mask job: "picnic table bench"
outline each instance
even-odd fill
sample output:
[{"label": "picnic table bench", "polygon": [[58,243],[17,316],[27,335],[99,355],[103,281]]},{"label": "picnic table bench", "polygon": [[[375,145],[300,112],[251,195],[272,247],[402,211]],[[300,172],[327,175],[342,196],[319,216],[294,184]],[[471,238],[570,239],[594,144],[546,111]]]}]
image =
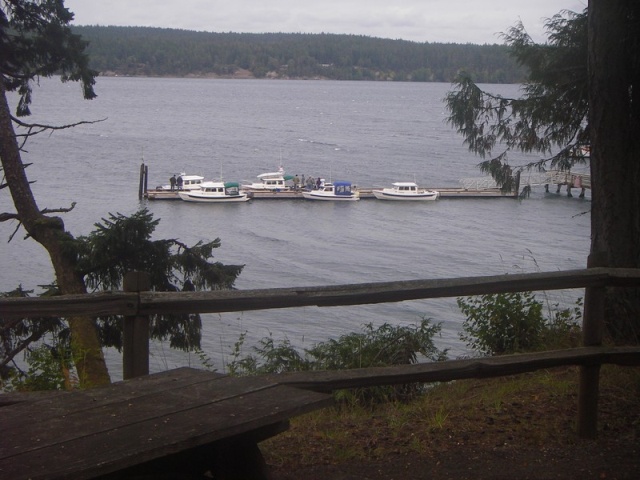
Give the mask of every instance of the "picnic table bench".
[{"label": "picnic table bench", "polygon": [[216,479],[263,479],[268,477],[257,443],[287,429],[289,418],[332,404],[332,395],[282,385],[267,377],[231,377],[190,368],[181,368],[115,383],[109,386],[81,391],[38,394],[18,394],[0,395],[0,480],[118,478],[186,478],[212,471]]}]

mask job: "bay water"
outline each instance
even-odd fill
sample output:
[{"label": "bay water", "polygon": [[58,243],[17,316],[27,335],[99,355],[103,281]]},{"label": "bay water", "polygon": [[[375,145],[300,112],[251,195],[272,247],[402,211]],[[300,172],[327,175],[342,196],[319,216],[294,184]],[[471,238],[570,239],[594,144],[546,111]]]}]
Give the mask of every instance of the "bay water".
[{"label": "bay water", "polygon": [[[97,100],[82,101],[79,85],[44,79],[34,90],[31,122],[58,125],[90,120],[96,122],[37,135],[28,141],[23,156],[39,208],[76,208],[62,216],[67,229],[75,235],[87,234],[110,213],[132,214],[144,206],[160,221],[155,238],[176,238],[188,244],[220,238],[223,245],[214,252],[217,262],[246,265],[235,286],[240,289],[305,286],[473,276],[585,268],[590,243],[589,198],[567,197],[564,188],[560,194],[535,186],[531,198],[521,201],[510,199],[441,199],[435,202],[399,203],[373,200],[339,203],[292,200],[259,200],[233,205],[201,205],[178,201],[139,201],[137,193],[141,162],[148,166],[150,187],[167,183],[171,175],[182,172],[248,183],[282,165],[288,174],[349,180],[361,187],[385,186],[395,181],[415,181],[428,188],[459,186],[460,179],[481,176],[476,166],[481,159],[470,153],[446,121],[444,98],[451,84],[424,83],[129,78],[97,78]],[[348,307],[286,309],[203,316],[203,351],[221,371],[241,333],[246,332],[245,353],[261,338],[287,339],[299,349],[361,329],[363,323],[406,325],[427,317],[442,325],[442,336],[435,341],[453,357],[470,353],[459,339],[463,318],[453,298]],[[31,240],[23,240],[23,230],[8,242],[17,225],[8,221],[0,224],[2,238],[0,288],[4,292],[20,285],[29,290],[53,280],[53,274],[46,252]],[[198,357],[170,351],[166,345],[153,344],[152,371],[199,363]],[[540,300],[570,305],[582,291],[539,293]],[[513,96],[518,95],[517,85],[485,85],[486,90]],[[120,378],[120,354],[108,352],[112,378]],[[6,190],[0,197],[1,211],[14,210]],[[528,163],[537,157],[510,156],[512,165]]]}]

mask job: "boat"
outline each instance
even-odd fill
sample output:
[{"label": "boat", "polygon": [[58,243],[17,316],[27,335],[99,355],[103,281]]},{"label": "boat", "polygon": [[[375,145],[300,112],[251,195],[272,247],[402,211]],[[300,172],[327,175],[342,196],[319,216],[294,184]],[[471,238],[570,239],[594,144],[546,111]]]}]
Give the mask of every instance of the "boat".
[{"label": "boat", "polygon": [[199,189],[201,184],[204,180],[204,177],[199,175],[187,175],[184,171],[175,178],[175,184],[172,188],[171,184],[164,185],[157,187],[157,190],[190,190]]},{"label": "boat", "polygon": [[356,201],[360,199],[359,193],[356,188],[352,186],[351,182],[345,181],[338,181],[331,183],[325,183],[320,188],[302,192],[304,198],[309,200],[332,201]]},{"label": "boat", "polygon": [[260,181],[242,186],[242,190],[257,191],[287,191],[293,189],[289,186],[285,184],[286,181],[294,179],[294,177],[290,175],[286,175],[282,166],[280,166],[277,172],[271,172],[263,173],[257,176]]},{"label": "boat", "polygon": [[190,202],[211,203],[226,203],[245,202],[251,199],[248,193],[240,191],[240,185],[236,182],[210,181],[201,182],[199,189],[184,190],[178,191],[178,195],[182,200]]},{"label": "boat", "polygon": [[404,201],[430,201],[437,200],[441,194],[437,191],[424,189],[419,187],[415,182],[396,182],[391,184],[393,186],[380,189],[373,189],[372,192],[375,197],[381,200]]}]

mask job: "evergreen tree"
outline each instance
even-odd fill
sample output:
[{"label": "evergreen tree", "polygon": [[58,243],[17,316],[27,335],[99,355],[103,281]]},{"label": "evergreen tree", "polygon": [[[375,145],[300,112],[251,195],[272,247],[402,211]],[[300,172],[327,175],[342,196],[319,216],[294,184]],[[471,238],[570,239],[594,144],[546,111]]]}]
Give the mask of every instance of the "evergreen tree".
[{"label": "evergreen tree", "polygon": [[[173,240],[151,242],[150,236],[157,224],[145,211],[128,218],[114,215],[97,226],[98,230],[88,237],[77,239],[66,230],[62,218],[50,214],[66,212],[73,208],[39,209],[32,191],[21,156],[20,138],[23,146],[30,136],[45,131],[69,126],[58,127],[29,124],[20,119],[30,114],[32,81],[59,74],[62,81],[79,81],[85,99],[95,98],[94,86],[97,73],[88,67],[88,58],[85,53],[86,43],[68,27],[74,16],[64,5],[63,0],[0,0],[0,158],[4,175],[0,190],[9,189],[16,212],[0,213],[0,221],[16,221],[19,228],[24,228],[27,237],[40,243],[49,254],[55,272],[55,292],[61,294],[85,294],[88,289],[113,288],[120,285],[122,275],[128,268],[151,271],[154,288],[161,290],[174,289],[230,288],[243,267],[209,263],[212,250],[219,245],[219,240],[190,247]],[[3,344],[5,359],[47,333],[66,333],[81,386],[92,386],[110,383],[110,378],[103,356],[101,338],[109,344],[118,346],[114,319],[102,319],[100,330],[94,318],[77,316],[65,319],[64,325],[57,319],[49,319],[45,322],[24,320],[17,324],[2,320],[2,335],[15,341]],[[161,319],[156,322],[155,333],[158,338],[170,338],[173,344],[181,346],[199,341],[193,326],[198,327],[198,318],[181,319],[174,327]],[[17,92],[19,96],[16,116],[11,115],[6,92]],[[14,126],[25,129],[25,134],[17,135]],[[19,289],[13,294],[28,295],[27,291]]]},{"label": "evergreen tree", "polygon": [[[75,259],[64,247],[73,238],[65,229],[61,217],[48,215],[52,211],[40,210],[33,195],[21,156],[14,124],[27,127],[32,135],[35,128],[42,132],[41,127],[27,124],[11,115],[5,92],[17,91],[20,97],[17,109],[17,117],[28,115],[31,101],[31,83],[41,77],[50,77],[59,71],[62,81],[81,81],[84,97],[90,99],[96,97],[93,88],[96,73],[88,68],[88,61],[84,51],[86,44],[76,35],[72,34],[69,25],[74,16],[65,8],[63,0],[49,0],[36,2],[24,0],[0,0],[0,74],[0,155],[6,184],[12,197],[16,212],[0,214],[1,221],[17,220],[31,238],[40,243],[48,251],[55,272],[57,284],[63,294],[78,294],[87,293],[82,277],[77,273]],[[102,351],[95,322],[92,318],[79,316],[68,319],[71,333],[71,345],[81,384],[89,386],[109,383],[110,379]]]},{"label": "evergreen tree", "polygon": [[[461,76],[454,91],[447,95],[446,102],[450,112],[449,121],[464,138],[470,150],[487,159],[480,168],[489,173],[506,189],[514,188],[514,171],[525,168],[557,168],[567,170],[576,164],[589,160],[592,185],[591,234],[591,253],[600,266],[640,268],[640,191],[634,183],[640,176],[640,103],[637,98],[640,87],[640,2],[633,0],[593,0],[583,13],[561,12],[548,21],[549,41],[543,45],[534,44],[520,23],[504,36],[518,61],[531,71],[521,99],[513,99],[492,95],[481,90],[469,76]],[[637,341],[640,337],[640,296],[637,289],[610,289],[607,299],[606,324],[610,335],[618,341]],[[512,150],[541,153],[549,156],[529,165],[515,167],[509,164],[508,153]]]},{"label": "evergreen tree", "polygon": [[[553,168],[568,171],[574,164],[585,164],[588,150],[581,148],[589,145],[587,53],[587,11],[578,14],[566,11],[556,15],[546,23],[550,40],[544,45],[534,44],[521,22],[510,29],[504,37],[518,63],[529,70],[528,79],[523,86],[524,95],[520,98],[508,98],[481,90],[469,74],[461,73],[455,83],[455,90],[446,95],[446,103],[450,114],[447,120],[463,137],[470,150],[484,158],[490,157],[480,164],[480,169],[491,174],[506,191],[517,187],[513,176],[517,170]],[[539,152],[548,157],[531,164],[517,167],[510,164],[508,154],[512,150],[528,153]]]},{"label": "evergreen tree", "polygon": [[[77,268],[90,292],[121,290],[124,275],[131,271],[143,271],[149,274],[151,291],[181,291],[231,289],[244,266],[227,265],[212,261],[214,250],[220,246],[220,239],[188,246],[177,239],[152,240],[152,235],[159,222],[145,209],[127,217],[120,214],[112,214],[95,225],[95,230],[88,235],[70,240],[68,247],[77,258]],[[69,346],[69,328],[61,318],[39,318],[8,321],[0,320],[0,370],[5,370],[4,377],[9,374],[8,367],[16,356],[41,340],[50,351],[67,351]],[[201,319],[199,314],[164,314],[151,317],[150,338],[162,341],[169,341],[171,348],[192,351],[200,348],[201,332]],[[106,347],[122,348],[122,317],[113,315],[98,318],[97,322],[101,343]],[[33,292],[18,288],[4,296],[30,296]],[[43,295],[59,295],[58,289],[52,284]]]}]

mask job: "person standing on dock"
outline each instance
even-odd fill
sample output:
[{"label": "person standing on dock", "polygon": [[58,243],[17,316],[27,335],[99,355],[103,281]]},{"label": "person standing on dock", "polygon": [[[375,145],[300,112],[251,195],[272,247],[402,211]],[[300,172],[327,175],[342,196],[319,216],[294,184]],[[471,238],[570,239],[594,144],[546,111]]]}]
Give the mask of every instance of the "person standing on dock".
[{"label": "person standing on dock", "polygon": [[177,188],[178,190],[182,190],[183,184],[183,180],[182,176],[178,176],[177,181]]},{"label": "person standing on dock", "polygon": [[175,173],[170,179],[170,190],[173,191],[175,190],[176,184],[176,178]]}]

